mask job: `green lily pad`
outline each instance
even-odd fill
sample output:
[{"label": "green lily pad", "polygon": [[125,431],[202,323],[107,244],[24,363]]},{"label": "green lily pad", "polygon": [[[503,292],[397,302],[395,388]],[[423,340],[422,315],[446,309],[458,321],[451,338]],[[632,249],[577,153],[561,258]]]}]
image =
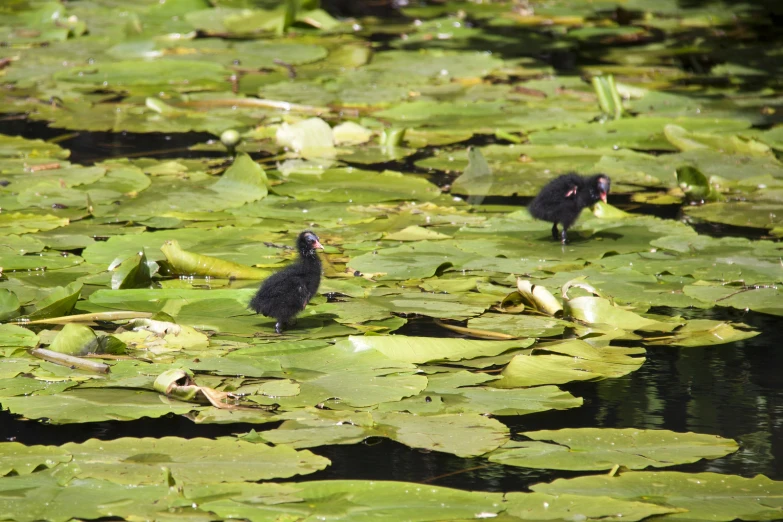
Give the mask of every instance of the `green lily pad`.
[{"label": "green lily pad", "polygon": [[189,501],[222,517],[254,519],[261,508],[264,518],[268,515],[276,518],[290,516],[304,517],[315,516],[325,513],[338,518],[377,518],[389,520],[407,520],[414,522],[467,519],[475,518],[476,513],[494,517],[503,510],[503,498],[501,494],[488,492],[470,492],[430,485],[426,487],[404,482],[379,481],[328,480],[304,482],[293,484],[234,484],[187,487],[185,493]]},{"label": "green lily pad", "polygon": [[282,196],[290,196],[301,201],[364,203],[370,203],[388,201],[430,201],[439,195],[440,191],[436,186],[421,178],[406,176],[397,172],[387,171],[378,173],[351,168],[329,169],[315,176],[311,175],[292,173],[283,184],[274,186],[273,192]]},{"label": "green lily pad", "polygon": [[14,413],[29,419],[47,419],[54,424],[63,424],[117,420],[131,420],[143,417],[160,417],[170,413],[185,414],[195,408],[191,405],[175,401],[169,401],[152,392],[134,390],[110,389],[98,389],[70,390],[54,395],[36,395],[25,397],[11,397],[3,399],[3,407]]},{"label": "green lily pad", "polygon": [[273,447],[234,440],[185,439],[174,437],[166,437],[158,439],[143,439],[123,438],[110,441],[89,440],[83,443],[68,443],[59,447],[70,454],[79,468],[78,477],[102,479],[121,484],[153,484],[160,481],[160,466],[166,466],[177,482],[202,483],[267,480],[273,478],[285,478],[299,474],[306,474],[321,470],[329,465],[329,460],[306,451],[298,451],[283,445]]},{"label": "green lily pad", "polygon": [[[476,414],[454,414],[423,416],[418,416],[395,413],[379,413],[373,415],[380,433],[393,432],[395,440],[411,447],[452,453],[458,456],[467,457],[480,455],[497,448],[508,440],[508,428],[498,421]],[[459,432],[463,436],[455,436]]]},{"label": "green lily pad", "polygon": [[493,356],[512,349],[526,348],[532,345],[534,341],[530,339],[515,341],[480,341],[461,339],[397,336],[366,336],[360,337],[352,336],[344,343],[350,343],[350,347],[356,352],[374,349],[381,352],[391,359],[404,362],[419,363],[442,360],[456,361],[484,356]]},{"label": "green lily pad", "polygon": [[779,514],[778,499],[783,492],[783,483],[771,480],[762,475],[750,478],[712,473],[647,472],[629,472],[615,477],[596,476],[557,480],[549,484],[537,484],[531,488],[536,492],[550,494],[601,495],[623,500],[634,500],[642,498],[649,502],[670,507],[686,509],[684,513],[668,515],[674,520],[688,520],[693,521],[708,520],[729,521],[739,519],[775,519]]},{"label": "green lily pad", "polygon": [[688,131],[734,133],[749,128],[749,123],[741,121],[702,118],[679,118],[639,117],[635,118],[615,120],[603,123],[581,124],[570,128],[539,132],[530,136],[531,143],[543,145],[554,145],[567,142],[572,146],[595,147],[622,147],[646,150],[677,150],[664,135],[665,125],[675,124]]},{"label": "green lily pad", "polygon": [[26,317],[33,320],[64,316],[70,314],[74,308],[81,294],[83,284],[79,282],[73,282],[66,286],[53,288],[47,296],[36,304],[36,309]]},{"label": "green lily pad", "polygon": [[536,354],[515,356],[501,373],[502,379],[492,383],[494,387],[509,388],[550,384],[560,384],[572,381],[597,380],[625,375],[639,368],[645,359],[641,357],[633,357],[629,355],[643,353],[643,350],[633,350],[615,347],[597,349],[580,340],[573,340],[547,345],[545,349],[555,353],[547,354],[537,350]]},{"label": "green lily pad", "polygon": [[523,467],[578,470],[608,470],[617,465],[632,469],[644,469],[648,467],[663,467],[694,462],[706,458],[720,458],[737,450],[738,446],[734,441],[715,436],[692,433],[677,433],[665,430],[655,430],[578,428],[549,431],[527,432],[520,434],[533,441],[513,441],[488,456],[490,461]]},{"label": "green lily pad", "polygon": [[69,453],[61,448],[50,446],[29,446],[16,442],[5,442],[0,445],[0,476],[6,476],[12,471],[19,475],[27,475],[35,471],[40,468],[50,468],[62,463],[66,463],[71,461],[72,457]]},{"label": "green lily pad", "polygon": [[651,503],[616,499],[608,496],[580,495],[550,495],[539,493],[509,493],[505,495],[506,503],[506,514],[525,520],[567,520],[577,517],[583,520],[603,520],[615,517],[625,520],[641,520],[654,515],[664,515],[680,512],[675,508],[656,505]]}]

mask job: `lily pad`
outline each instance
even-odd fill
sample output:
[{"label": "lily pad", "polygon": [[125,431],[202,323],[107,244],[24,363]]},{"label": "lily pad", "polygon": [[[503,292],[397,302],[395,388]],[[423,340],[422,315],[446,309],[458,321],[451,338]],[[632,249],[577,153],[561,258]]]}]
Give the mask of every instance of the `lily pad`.
[{"label": "lily pad", "polygon": [[715,436],[692,433],[677,433],[665,430],[655,430],[578,428],[549,431],[527,432],[520,434],[533,441],[513,441],[491,454],[489,460],[509,465],[537,468],[580,470],[608,470],[617,465],[630,469],[644,469],[648,467],[663,467],[694,462],[704,458],[719,458],[736,451],[739,447],[734,441]]},{"label": "lily pad", "polygon": [[72,456],[79,469],[78,477],[102,479],[121,484],[154,484],[160,481],[160,467],[166,465],[177,482],[202,483],[267,480],[273,478],[287,478],[294,475],[311,473],[323,469],[329,465],[328,459],[315,455],[308,451],[297,451],[281,444],[274,447],[228,439],[214,440],[166,437],[158,439],[143,439],[123,438],[110,441],[89,440],[83,443],[67,443],[59,448]]},{"label": "lily pad", "polygon": [[537,484],[531,488],[536,492],[550,494],[601,495],[623,500],[634,500],[642,498],[649,502],[670,507],[686,509],[684,513],[668,515],[675,520],[710,520],[729,521],[739,519],[774,519],[780,513],[776,500],[783,491],[783,483],[771,480],[762,475],[750,478],[712,473],[647,472],[628,472],[616,477],[596,476],[557,480],[549,484]]}]

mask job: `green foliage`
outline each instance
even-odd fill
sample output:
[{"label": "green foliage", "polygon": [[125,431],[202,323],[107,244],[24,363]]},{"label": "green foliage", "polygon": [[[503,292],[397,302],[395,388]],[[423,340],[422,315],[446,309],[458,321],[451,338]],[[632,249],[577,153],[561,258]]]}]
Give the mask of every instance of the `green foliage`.
[{"label": "green foliage", "polygon": [[[532,485],[533,492],[482,493],[399,482],[359,481],[267,482],[324,470],[331,462],[305,449],[382,437],[413,448],[510,466],[579,471],[663,467],[725,456],[738,448],[734,441],[704,434],[588,428],[512,433],[504,417],[581,407],[583,400],[560,388],[567,383],[604,380],[608,389],[645,364],[646,348],[665,350],[743,342],[759,333],[747,325],[720,318],[662,316],[656,307],[745,310],[783,316],[780,242],[700,235],[691,224],[707,221],[783,236],[783,135],[775,96],[780,57],[760,7],[744,3],[684,7],[676,1],[579,2],[411,2],[400,19],[334,18],[312,0],[172,0],[114,2],[5,2],[0,8],[0,111],[72,131],[167,133],[198,131],[223,136],[172,159],[116,158],[79,166],[57,143],[0,135],[0,401],[7,414],[59,425],[183,415],[197,423],[253,423],[258,431],[213,440],[180,438],[95,440],[52,447],[0,442],[0,517],[23,521],[87,519],[408,520],[595,520],[664,517],[687,520],[779,519],[780,483],[760,477],[627,470],[613,476],[585,476]],[[256,316],[246,307],[260,280],[294,259],[293,239],[303,229],[314,229],[325,247],[321,290],[282,337],[273,333],[274,319]],[[567,171],[609,174],[613,200],[583,212],[564,246],[550,240],[550,224],[536,221],[521,207],[491,197],[533,196],[550,180]],[[29,349],[41,347],[85,360],[102,359],[110,372],[98,373],[33,357]],[[635,204],[681,205],[686,221],[639,215]],[[560,74],[549,64],[529,56],[577,56],[576,74]],[[396,335],[410,321],[430,322],[440,337]],[[738,43],[728,47],[718,34],[730,34]]]}]

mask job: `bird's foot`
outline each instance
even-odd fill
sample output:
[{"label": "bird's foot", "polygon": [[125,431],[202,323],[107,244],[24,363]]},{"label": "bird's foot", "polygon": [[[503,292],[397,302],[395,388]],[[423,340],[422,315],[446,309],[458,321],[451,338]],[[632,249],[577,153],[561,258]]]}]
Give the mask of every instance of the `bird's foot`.
[{"label": "bird's foot", "polygon": [[282,334],[283,326],[284,328],[284,323],[282,323],[278,321],[275,325],[275,332],[278,334]]},{"label": "bird's foot", "polygon": [[558,240],[560,239],[560,235],[558,230],[557,223],[554,223],[552,229],[552,235],[553,239],[557,241]]},{"label": "bird's foot", "polygon": [[568,242],[566,229],[564,228],[561,233],[561,237],[560,240],[563,245],[567,244]]}]

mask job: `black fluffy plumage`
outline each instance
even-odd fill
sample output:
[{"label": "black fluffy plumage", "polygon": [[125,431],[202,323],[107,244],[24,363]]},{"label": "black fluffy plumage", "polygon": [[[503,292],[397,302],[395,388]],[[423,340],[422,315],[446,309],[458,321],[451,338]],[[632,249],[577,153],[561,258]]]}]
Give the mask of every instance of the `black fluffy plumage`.
[{"label": "black fluffy plumage", "polygon": [[304,310],[309,301],[316,293],[320,283],[322,266],[315,249],[322,249],[319,239],[313,232],[308,230],[299,234],[295,245],[300,257],[293,263],[266,279],[250,302],[249,307],[256,312],[276,319],[275,331],[279,334],[295,317],[299,313]]},{"label": "black fluffy plumage", "polygon": [[[564,245],[567,241],[567,229],[571,227],[583,209],[596,203],[599,199],[605,201],[610,188],[610,178],[604,174],[599,174],[589,177],[583,177],[573,173],[569,173],[560,176],[547,184],[528,206],[529,213],[535,218],[553,223],[552,235],[555,240],[560,239]],[[562,232],[558,233],[558,223],[562,224]]]}]

